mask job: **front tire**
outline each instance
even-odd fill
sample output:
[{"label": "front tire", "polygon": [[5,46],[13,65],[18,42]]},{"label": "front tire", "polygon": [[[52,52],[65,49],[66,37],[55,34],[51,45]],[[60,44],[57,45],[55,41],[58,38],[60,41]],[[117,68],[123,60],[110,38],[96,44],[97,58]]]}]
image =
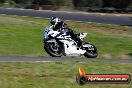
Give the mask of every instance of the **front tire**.
[{"label": "front tire", "polygon": [[[55,57],[61,57],[62,55],[61,49],[59,45],[57,43],[57,46],[53,46],[54,42],[50,43],[52,42],[47,42],[44,44],[44,48],[45,50],[50,56]],[[56,48],[55,49],[55,47],[56,47]]]},{"label": "front tire", "polygon": [[90,43],[88,44],[92,45],[93,49],[94,50],[90,50],[86,49],[86,52],[84,54],[85,57],[90,58],[96,58],[98,55],[98,51],[95,45]]}]

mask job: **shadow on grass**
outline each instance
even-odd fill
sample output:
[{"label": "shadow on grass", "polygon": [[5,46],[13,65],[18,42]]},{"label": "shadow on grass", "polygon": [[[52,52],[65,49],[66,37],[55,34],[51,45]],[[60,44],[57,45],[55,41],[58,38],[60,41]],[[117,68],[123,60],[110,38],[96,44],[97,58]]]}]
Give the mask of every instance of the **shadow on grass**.
[{"label": "shadow on grass", "polygon": [[126,54],[132,57],[132,53],[131,53]]}]

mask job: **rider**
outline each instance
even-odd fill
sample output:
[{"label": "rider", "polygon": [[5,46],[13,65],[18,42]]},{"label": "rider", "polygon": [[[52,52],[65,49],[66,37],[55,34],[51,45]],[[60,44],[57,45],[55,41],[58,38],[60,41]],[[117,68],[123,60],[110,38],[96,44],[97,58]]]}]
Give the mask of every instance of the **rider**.
[{"label": "rider", "polygon": [[78,47],[81,47],[82,46],[82,42],[80,38],[79,38],[77,33],[73,30],[70,29],[67,24],[63,22],[63,21],[56,17],[52,17],[50,21],[51,24],[51,28],[52,27],[54,31],[59,31],[60,33],[61,34],[66,32],[66,34],[71,36],[71,38],[77,41]]}]

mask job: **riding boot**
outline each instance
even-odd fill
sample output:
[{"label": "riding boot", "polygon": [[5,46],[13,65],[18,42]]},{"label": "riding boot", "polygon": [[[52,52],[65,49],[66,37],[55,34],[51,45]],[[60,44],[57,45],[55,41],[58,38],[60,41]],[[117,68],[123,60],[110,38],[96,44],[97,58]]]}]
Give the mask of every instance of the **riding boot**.
[{"label": "riding boot", "polygon": [[79,37],[79,36],[76,32],[76,31],[69,29],[69,32],[68,30],[67,35],[71,35],[72,39],[76,41],[77,41],[77,47],[79,47],[79,49],[82,45],[82,41]]}]

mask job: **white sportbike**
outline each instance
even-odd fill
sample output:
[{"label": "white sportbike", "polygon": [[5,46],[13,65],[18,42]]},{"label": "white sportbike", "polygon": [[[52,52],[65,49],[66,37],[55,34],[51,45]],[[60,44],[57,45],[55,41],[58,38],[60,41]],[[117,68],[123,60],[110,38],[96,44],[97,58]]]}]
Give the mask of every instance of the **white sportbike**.
[{"label": "white sportbike", "polygon": [[[79,56],[83,55],[88,58],[96,58],[98,55],[97,49],[95,45],[89,42],[83,42],[82,47],[78,47],[77,45],[78,45],[76,40],[72,39],[71,36],[66,34],[66,32],[61,34],[59,34],[61,33],[57,31],[53,31],[51,27],[47,27],[45,30],[44,35],[44,48],[45,50],[50,56],[55,57],[61,57],[62,55],[67,56]],[[82,41],[87,35],[87,33],[79,33],[78,36]]]}]

